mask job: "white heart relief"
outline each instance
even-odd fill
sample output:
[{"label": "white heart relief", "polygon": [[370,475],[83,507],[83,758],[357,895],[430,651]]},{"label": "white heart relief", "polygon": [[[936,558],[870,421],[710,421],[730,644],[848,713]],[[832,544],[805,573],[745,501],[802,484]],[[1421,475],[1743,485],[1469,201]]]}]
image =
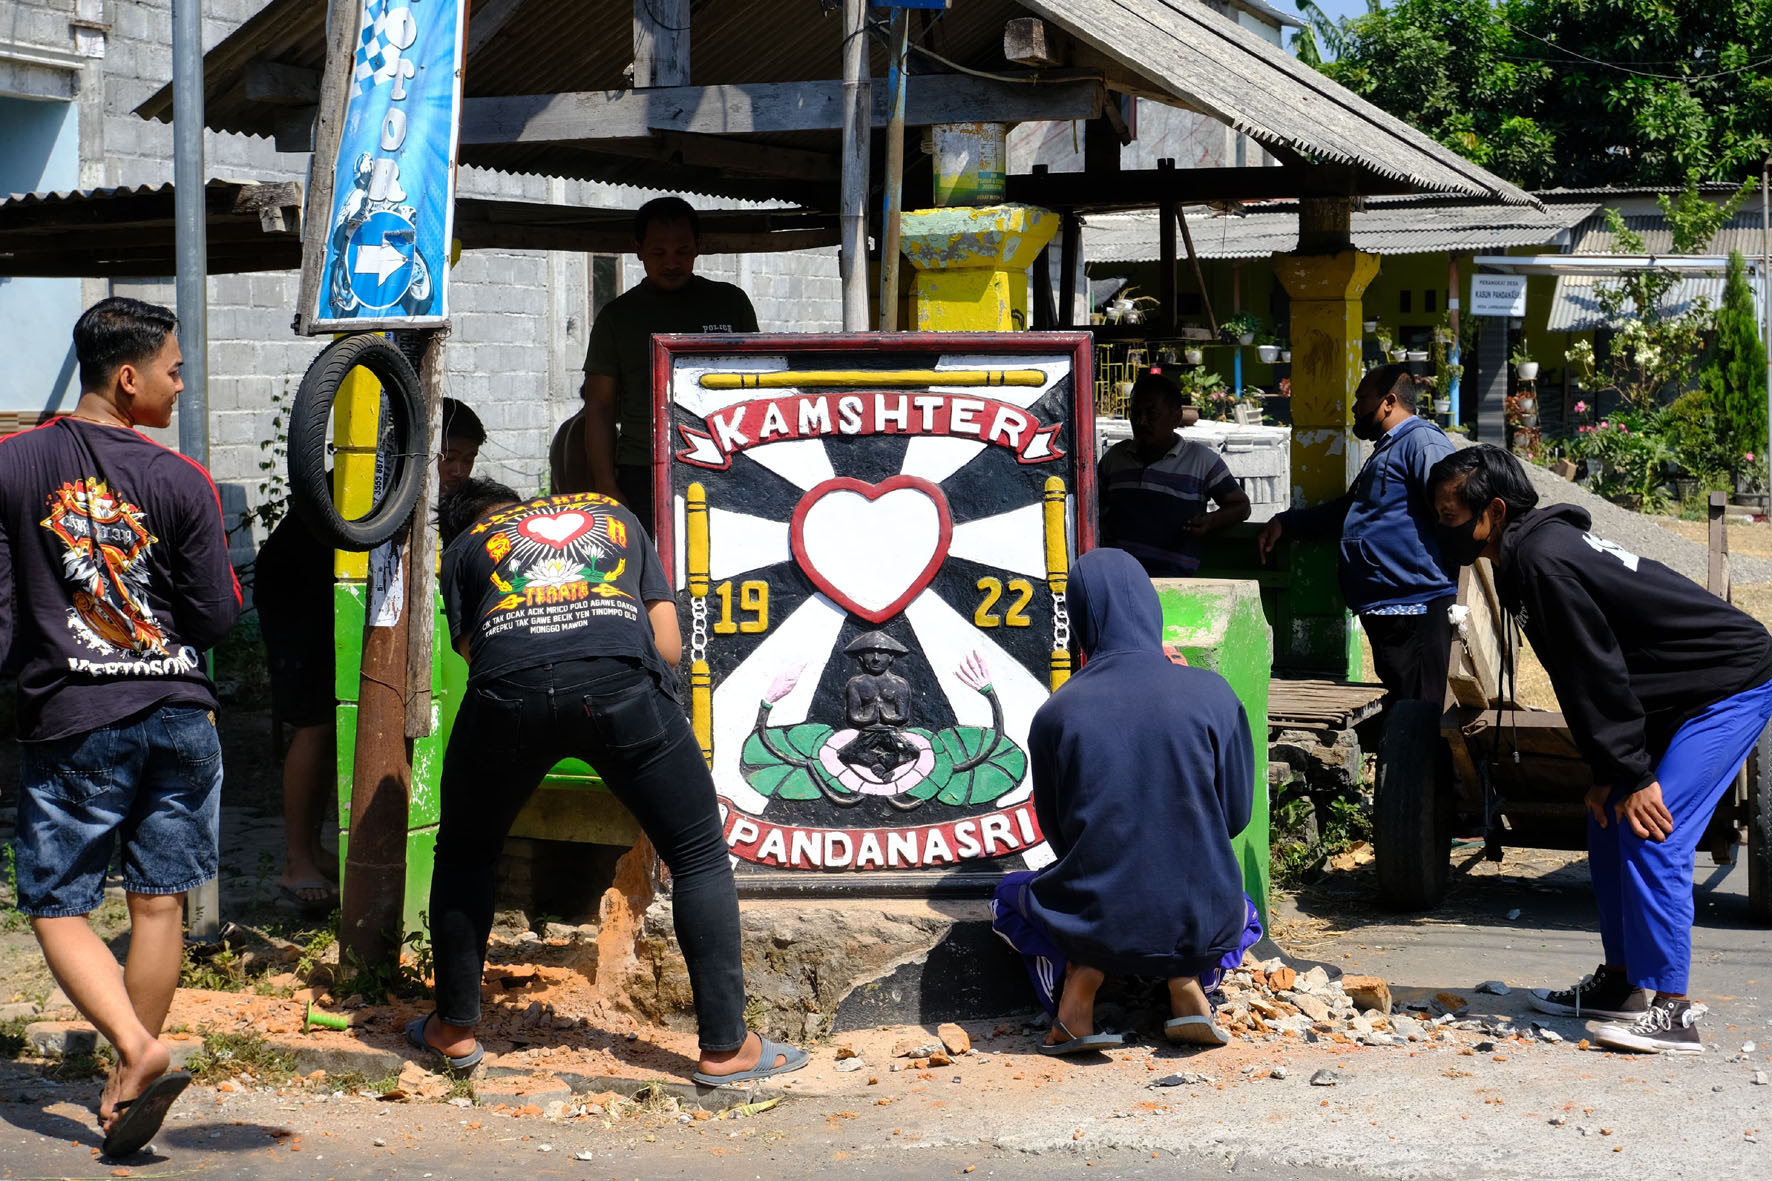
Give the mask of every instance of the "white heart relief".
[{"label": "white heart relief", "polygon": [[816,584],[844,607],[878,623],[901,610],[929,582],[945,557],[951,530],[950,518],[940,488],[923,480],[900,476],[874,486],[851,480],[832,480],[808,493],[796,515],[794,545],[799,562]]},{"label": "white heart relief", "polygon": [[524,519],[519,530],[537,540],[546,542],[557,547],[563,546],[584,532],[590,518],[574,511],[547,516],[534,516]]}]

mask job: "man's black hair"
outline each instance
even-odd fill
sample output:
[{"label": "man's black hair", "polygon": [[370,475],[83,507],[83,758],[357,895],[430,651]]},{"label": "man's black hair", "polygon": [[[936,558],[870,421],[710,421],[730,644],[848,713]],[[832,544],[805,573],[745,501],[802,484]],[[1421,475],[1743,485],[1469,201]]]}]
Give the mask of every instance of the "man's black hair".
[{"label": "man's black hair", "polygon": [[1503,501],[1510,519],[1537,506],[1539,498],[1519,460],[1506,450],[1491,444],[1481,444],[1457,451],[1437,462],[1429,473],[1430,496],[1437,496],[1439,488],[1449,482],[1463,480],[1458,489],[1458,498],[1473,514],[1483,512],[1495,498]]},{"label": "man's black hair", "polygon": [[699,213],[686,201],[676,196],[666,196],[653,199],[643,204],[634,214],[634,234],[636,243],[643,242],[651,225],[657,223],[687,222],[694,238],[699,242],[700,232]]},{"label": "man's black hair", "polygon": [[454,398],[446,397],[442,400],[442,413],[441,438],[446,442],[450,439],[460,439],[478,446],[486,441],[487,433],[481,421],[472,409]]},{"label": "man's black hair", "polygon": [[1187,401],[1176,382],[1163,374],[1155,372],[1147,372],[1136,380],[1131,391],[1131,396],[1135,398],[1142,394],[1154,394],[1160,396],[1171,407],[1179,407],[1187,405]]},{"label": "man's black hair", "polygon": [[1373,383],[1382,396],[1394,393],[1400,405],[1413,414],[1417,412],[1419,401],[1419,392],[1425,383],[1410,373],[1406,363],[1388,363],[1373,370],[1362,380]]},{"label": "man's black hair", "polygon": [[142,365],[158,355],[169,335],[177,331],[177,316],[166,307],[130,298],[114,296],[98,302],[79,317],[73,329],[73,341],[83,389],[101,392],[123,364]]},{"label": "man's black hair", "polygon": [[453,492],[441,498],[438,507],[438,521],[443,545],[448,546],[457,536],[470,527],[489,509],[497,505],[519,503],[524,499],[508,486],[489,479],[469,477]]}]

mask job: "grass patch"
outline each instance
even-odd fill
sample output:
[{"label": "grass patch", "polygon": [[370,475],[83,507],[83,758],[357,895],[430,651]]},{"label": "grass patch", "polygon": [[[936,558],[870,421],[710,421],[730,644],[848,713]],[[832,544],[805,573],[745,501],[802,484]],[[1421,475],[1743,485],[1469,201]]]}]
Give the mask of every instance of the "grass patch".
[{"label": "grass patch", "polygon": [[408,934],[402,942],[396,963],[386,965],[369,966],[350,949],[341,949],[340,980],[332,990],[342,996],[361,995],[368,1004],[381,1005],[396,997],[413,998],[429,997],[431,990],[429,981],[433,968],[431,945],[427,934],[428,916],[421,912],[420,921],[425,927]]},{"label": "grass patch", "polygon": [[27,1045],[25,1030],[33,1019],[29,1017],[20,1017],[0,1024],[0,1056],[9,1059],[16,1059],[24,1056]]},{"label": "grass patch", "polygon": [[198,1082],[211,1083],[248,1074],[257,1081],[274,1085],[294,1079],[297,1065],[294,1057],[277,1050],[258,1032],[242,1033],[205,1033],[203,1049],[189,1058],[187,1066]]},{"label": "grass patch", "polygon": [[1270,870],[1274,885],[1293,888],[1307,884],[1319,876],[1328,859],[1351,848],[1358,842],[1372,840],[1372,822],[1367,806],[1359,800],[1343,797],[1331,798],[1325,810],[1318,810],[1309,797],[1295,797],[1276,804],[1271,815]]},{"label": "grass patch", "polygon": [[372,1079],[360,1070],[327,1075],[324,1085],[327,1089],[354,1094],[364,1091],[368,1091],[378,1095],[384,1095],[396,1089],[399,1083],[398,1073],[392,1073],[382,1077]]},{"label": "grass patch", "polygon": [[113,1049],[108,1046],[101,1046],[96,1052],[78,1054],[64,1057],[56,1061],[44,1071],[45,1076],[56,1081],[76,1081],[107,1074],[115,1060]]},{"label": "grass patch", "polygon": [[225,939],[218,945],[195,947],[187,945],[184,950],[180,973],[179,986],[183,988],[230,992],[242,991],[248,986],[242,958]]},{"label": "grass patch", "polygon": [[29,926],[30,919],[17,908],[18,890],[15,846],[9,840],[0,849],[0,874],[4,880],[5,896],[4,905],[0,907],[0,930],[8,933],[22,931]]}]

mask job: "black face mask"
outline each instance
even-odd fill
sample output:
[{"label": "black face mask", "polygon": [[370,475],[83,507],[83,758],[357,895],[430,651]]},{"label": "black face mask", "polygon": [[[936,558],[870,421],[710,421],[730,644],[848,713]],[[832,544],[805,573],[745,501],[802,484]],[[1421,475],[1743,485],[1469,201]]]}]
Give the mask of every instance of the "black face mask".
[{"label": "black face mask", "polygon": [[1482,520],[1483,514],[1476,514],[1459,526],[1436,525],[1436,535],[1442,555],[1458,567],[1473,565],[1488,545],[1489,538],[1478,540],[1474,535],[1477,524]]},{"label": "black face mask", "polygon": [[1385,432],[1380,423],[1382,412],[1382,406],[1367,416],[1354,415],[1352,432],[1357,439],[1369,442],[1374,442],[1383,437]]}]

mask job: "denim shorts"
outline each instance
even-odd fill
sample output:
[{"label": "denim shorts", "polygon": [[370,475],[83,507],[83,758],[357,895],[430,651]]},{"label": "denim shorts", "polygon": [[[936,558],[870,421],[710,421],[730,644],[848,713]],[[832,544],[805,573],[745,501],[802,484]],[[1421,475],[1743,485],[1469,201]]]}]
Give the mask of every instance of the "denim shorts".
[{"label": "denim shorts", "polygon": [[21,744],[21,791],[17,823],[18,909],[32,917],[61,917],[86,914],[99,907],[116,837],[121,837],[124,889],[137,894],[170,895],[190,890],[217,875],[222,756],[213,713],[202,705],[164,704],[119,723],[54,740]]}]

